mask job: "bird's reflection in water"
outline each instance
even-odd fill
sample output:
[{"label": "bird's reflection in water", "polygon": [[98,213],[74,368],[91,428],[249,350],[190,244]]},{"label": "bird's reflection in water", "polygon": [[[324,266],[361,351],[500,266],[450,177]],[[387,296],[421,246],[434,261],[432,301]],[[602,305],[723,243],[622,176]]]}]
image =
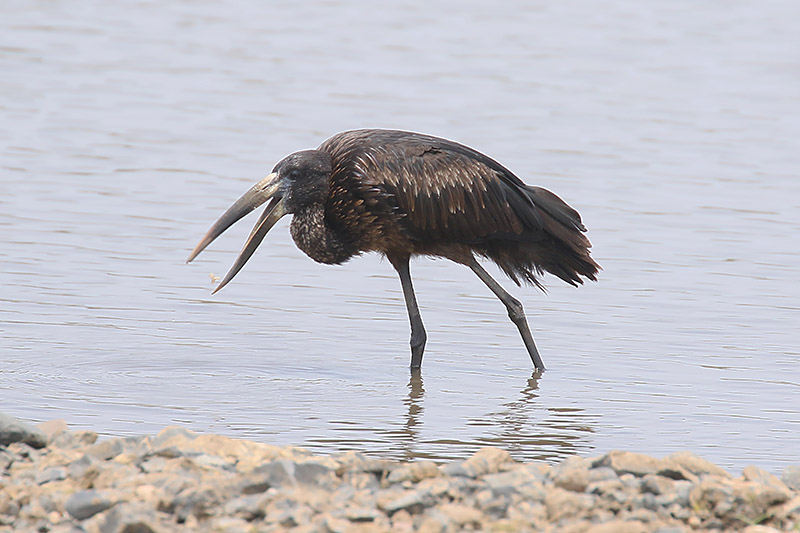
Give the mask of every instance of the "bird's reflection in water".
[{"label": "bird's reflection in water", "polygon": [[420,432],[423,426],[422,416],[424,411],[423,403],[425,390],[420,369],[412,369],[408,387],[408,394],[403,401],[406,407],[405,412],[405,420],[400,430],[388,430],[379,432],[384,436],[395,440],[391,457],[404,461],[420,458],[436,460],[442,458],[434,454],[427,453],[421,449],[426,447],[421,443]]},{"label": "bird's reflection in water", "polygon": [[488,426],[490,435],[476,439],[481,446],[500,446],[507,450],[518,460],[547,460],[551,461],[591,450],[593,447],[588,437],[594,432],[594,424],[599,416],[586,413],[584,409],[572,407],[545,407],[538,404],[540,374],[534,373],[521,391],[518,399],[504,404],[503,409],[486,415],[479,419],[471,419],[468,425],[477,427]]},{"label": "bird's reflection in water", "polygon": [[504,404],[501,409],[478,417],[470,417],[466,423],[469,430],[458,432],[476,436],[466,440],[462,437],[427,440],[423,438],[424,418],[424,399],[425,389],[420,371],[414,371],[408,384],[408,394],[403,401],[406,407],[404,423],[401,430],[390,430],[381,432],[382,436],[391,438],[395,441],[391,455],[399,460],[427,459],[439,461],[466,458],[483,446],[498,446],[509,451],[517,460],[557,460],[593,449],[589,436],[594,432],[593,427],[598,417],[587,413],[582,408],[542,406],[539,400],[539,380],[542,374],[535,372],[526,381],[517,398]]},{"label": "bird's reflection in water", "polygon": [[411,376],[408,386],[409,392],[407,397],[404,401],[407,407],[407,413],[405,427],[408,434],[414,436],[414,428],[421,424],[420,418],[424,410],[423,403],[424,392],[424,387],[420,369],[412,369]]},{"label": "bird's reflection in water", "polygon": [[510,452],[514,458],[521,461],[542,460],[553,462],[570,456],[589,451],[593,448],[591,436],[598,417],[579,407],[552,407],[552,398],[540,399],[539,384],[540,375],[534,372],[527,380],[515,399],[502,404],[498,410],[476,416],[467,415],[464,425],[451,428],[451,435],[442,436],[442,429],[425,421],[425,390],[422,376],[419,370],[414,370],[408,383],[401,418],[394,423],[389,422],[381,427],[369,426],[353,421],[338,429],[338,437],[315,439],[305,444],[331,451],[357,450],[372,456],[403,461],[425,459],[437,461],[464,460],[484,446],[497,446]]}]

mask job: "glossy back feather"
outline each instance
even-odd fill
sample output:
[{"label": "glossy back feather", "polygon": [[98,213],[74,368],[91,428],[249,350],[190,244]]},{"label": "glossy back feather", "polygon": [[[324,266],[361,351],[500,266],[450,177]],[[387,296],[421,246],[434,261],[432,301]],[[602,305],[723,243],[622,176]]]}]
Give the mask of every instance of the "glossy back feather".
[{"label": "glossy back feather", "polygon": [[590,256],[590,244],[579,214],[556,195],[542,187],[528,186],[498,162],[464,145],[427,135],[389,130],[353,130],[336,135],[323,143],[318,149],[331,154],[333,167],[325,219],[330,226],[357,237],[361,251],[433,255],[467,264],[473,253],[492,259],[515,283],[528,282],[542,288],[539,277],[545,270],[573,285],[582,283],[584,277],[595,281],[599,266]]}]

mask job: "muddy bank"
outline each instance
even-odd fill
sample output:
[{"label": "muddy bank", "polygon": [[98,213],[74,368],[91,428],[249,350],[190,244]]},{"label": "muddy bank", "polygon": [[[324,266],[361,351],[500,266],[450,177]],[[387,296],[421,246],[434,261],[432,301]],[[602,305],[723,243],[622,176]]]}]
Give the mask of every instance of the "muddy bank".
[{"label": "muddy bank", "polygon": [[515,462],[505,450],[487,447],[463,462],[441,464],[425,461],[409,463],[381,460],[354,452],[318,457],[300,448],[283,447],[214,435],[200,435],[179,427],[167,427],[156,435],[98,441],[94,431],[70,431],[62,420],[32,426],[0,414],[0,530],[56,532],[265,531],[330,532],[414,531],[441,532],[470,530],[495,531],[641,532],[675,533],[700,530],[745,530],[751,532],[800,529],[800,464],[775,475],[751,466],[738,477],[689,452],[678,452],[661,459],[630,452],[613,451],[594,458],[573,457],[558,465]]}]

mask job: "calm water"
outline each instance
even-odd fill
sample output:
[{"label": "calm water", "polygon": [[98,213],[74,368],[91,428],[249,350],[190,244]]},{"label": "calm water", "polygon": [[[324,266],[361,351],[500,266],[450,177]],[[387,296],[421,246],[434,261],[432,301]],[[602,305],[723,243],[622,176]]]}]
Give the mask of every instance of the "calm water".
[{"label": "calm water", "polygon": [[[798,2],[613,2],[600,9],[592,2],[541,2],[503,8],[480,2],[392,3],[376,11],[363,2],[56,2],[4,1],[0,32],[0,355],[0,410],[34,421],[56,418],[109,435],[149,434],[169,424],[326,452],[356,449],[387,457],[459,458],[486,444],[500,444],[520,459],[560,460],[574,453],[588,456],[619,448],[660,455],[687,448],[735,471],[750,463],[778,472],[788,463],[800,463],[800,251],[800,43]],[[205,230],[230,203],[290,151],[314,147],[334,132],[358,127],[390,127],[434,133],[468,143],[502,161],[526,181],[551,188],[581,211],[603,270],[601,282],[576,290],[551,277],[547,296],[500,279],[524,304],[549,372],[533,380],[529,358],[503,307],[467,269],[444,261],[421,260],[411,266],[429,339],[421,381],[409,380],[408,326],[399,283],[389,264],[369,255],[339,267],[318,266],[295,248],[283,220],[232,285],[212,298],[211,276],[226,273],[255,218],[241,222],[188,267],[184,259]]]}]

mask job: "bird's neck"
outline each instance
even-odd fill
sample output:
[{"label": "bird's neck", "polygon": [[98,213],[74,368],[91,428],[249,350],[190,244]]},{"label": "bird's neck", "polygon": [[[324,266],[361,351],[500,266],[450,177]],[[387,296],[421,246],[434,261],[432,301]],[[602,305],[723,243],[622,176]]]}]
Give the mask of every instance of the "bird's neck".
[{"label": "bird's neck", "polygon": [[293,239],[297,246],[312,259],[318,262],[328,264],[338,264],[346,261],[358,253],[357,246],[341,232],[337,231],[328,224],[325,219],[324,206],[315,204],[307,208],[295,212],[290,225],[290,231]]}]

